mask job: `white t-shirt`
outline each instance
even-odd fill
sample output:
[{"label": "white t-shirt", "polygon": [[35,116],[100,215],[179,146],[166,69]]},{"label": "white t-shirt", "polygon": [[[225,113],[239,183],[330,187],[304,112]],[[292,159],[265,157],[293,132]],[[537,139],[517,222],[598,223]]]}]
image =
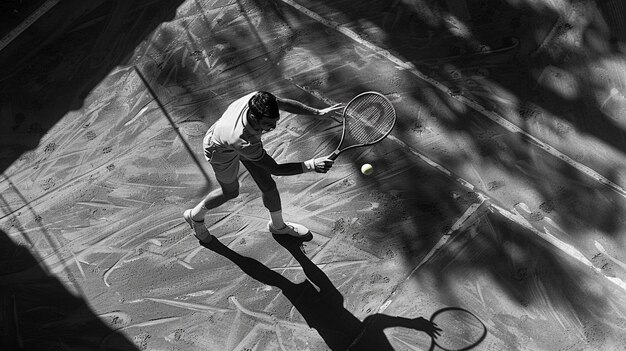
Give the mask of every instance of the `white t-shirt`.
[{"label": "white t-shirt", "polygon": [[238,160],[238,156],[243,157],[248,160],[255,161],[262,159],[265,153],[261,139],[262,130],[256,130],[249,125],[247,118],[248,106],[248,102],[256,92],[253,92],[238,99],[229,105],[227,109],[219,119],[210,127],[205,136],[203,142],[205,156],[213,165],[228,163]]}]

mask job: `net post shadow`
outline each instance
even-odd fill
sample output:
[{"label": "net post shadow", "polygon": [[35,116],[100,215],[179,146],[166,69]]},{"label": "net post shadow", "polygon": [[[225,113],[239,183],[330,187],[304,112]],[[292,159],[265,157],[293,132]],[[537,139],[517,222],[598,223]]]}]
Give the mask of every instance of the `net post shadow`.
[{"label": "net post shadow", "polygon": [[282,246],[287,249],[300,264],[306,276],[305,281],[298,283],[294,283],[255,259],[241,255],[229,248],[214,237],[209,243],[199,242],[202,246],[219,254],[233,262],[248,275],[259,282],[279,288],[283,294],[293,305],[303,317],[309,326],[317,331],[332,351],[347,350],[353,351],[364,350],[390,351],[394,350],[383,331],[384,329],[394,327],[403,327],[423,331],[432,337],[437,335],[438,329],[429,321],[421,317],[411,319],[402,317],[391,316],[379,313],[366,317],[362,322],[344,307],[344,298],[323,271],[308,258],[301,249],[301,240],[294,238],[278,235],[273,235],[274,239]]}]

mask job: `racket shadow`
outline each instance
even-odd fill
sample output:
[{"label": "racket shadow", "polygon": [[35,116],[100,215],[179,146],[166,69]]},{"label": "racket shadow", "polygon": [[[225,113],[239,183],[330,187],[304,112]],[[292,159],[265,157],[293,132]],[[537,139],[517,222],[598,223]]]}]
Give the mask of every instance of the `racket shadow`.
[{"label": "racket shadow", "polygon": [[262,283],[279,288],[283,294],[293,305],[303,317],[310,327],[316,329],[327,345],[332,351],[345,350],[355,351],[360,350],[393,351],[394,350],[383,331],[387,328],[396,327],[403,327],[425,332],[432,337],[438,331],[431,322],[421,317],[415,318],[408,318],[378,314],[371,315],[361,321],[344,307],[344,298],[323,271],[308,258],[301,249],[302,241],[295,238],[273,235],[274,239],[282,246],[288,250],[299,263],[303,269],[307,279],[300,283],[294,283],[280,274],[274,271],[255,259],[241,255],[228,247],[215,238],[208,244],[201,243],[201,245],[225,257],[234,263],[249,276]]},{"label": "racket shadow", "polygon": [[429,350],[462,351],[473,349],[483,341],[487,335],[487,329],[485,324],[473,313],[460,307],[445,307],[433,313],[429,321],[438,326],[441,330],[437,338],[432,338],[431,345]]}]

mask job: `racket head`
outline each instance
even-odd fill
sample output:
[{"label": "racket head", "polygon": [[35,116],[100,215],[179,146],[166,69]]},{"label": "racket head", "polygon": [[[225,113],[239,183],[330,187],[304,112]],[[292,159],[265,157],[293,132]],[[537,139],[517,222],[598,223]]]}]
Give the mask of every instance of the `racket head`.
[{"label": "racket head", "polygon": [[335,157],[340,153],[349,149],[357,147],[371,145],[381,141],[391,132],[396,122],[396,111],[389,99],[379,92],[371,91],[367,91],[356,96],[343,108],[343,127],[341,139],[339,145],[334,153]]},{"label": "racket head", "polygon": [[485,338],[487,334],[487,329],[485,325],[476,315],[471,312],[459,307],[447,307],[437,311],[430,317],[430,321],[435,324],[441,329],[438,337],[432,339],[430,350],[440,349],[447,351],[460,351],[469,350],[480,344]]}]

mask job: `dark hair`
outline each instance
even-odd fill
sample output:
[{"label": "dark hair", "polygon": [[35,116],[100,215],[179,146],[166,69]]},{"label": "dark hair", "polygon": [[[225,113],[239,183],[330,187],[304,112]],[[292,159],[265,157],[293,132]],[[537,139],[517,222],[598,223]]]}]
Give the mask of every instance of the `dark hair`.
[{"label": "dark hair", "polygon": [[248,102],[248,106],[252,114],[258,119],[262,117],[271,118],[279,118],[279,111],[277,101],[275,96],[270,93],[264,91],[260,91],[255,94]]}]

